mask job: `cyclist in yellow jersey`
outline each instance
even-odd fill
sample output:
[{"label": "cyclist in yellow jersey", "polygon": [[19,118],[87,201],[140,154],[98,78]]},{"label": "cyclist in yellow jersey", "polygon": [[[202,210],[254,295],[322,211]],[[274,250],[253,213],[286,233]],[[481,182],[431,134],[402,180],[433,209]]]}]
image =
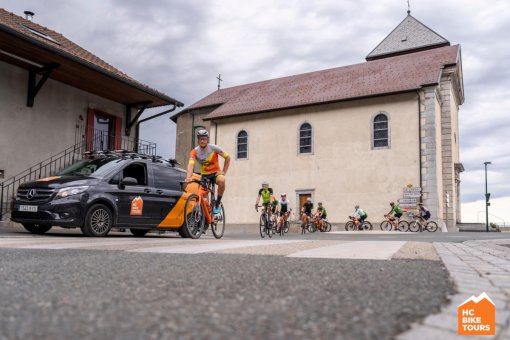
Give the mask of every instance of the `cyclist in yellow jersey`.
[{"label": "cyclist in yellow jersey", "polygon": [[268,210],[269,205],[274,201],[273,190],[273,189],[269,187],[269,183],[267,181],[263,181],[262,184],[262,188],[259,190],[257,198],[255,205],[255,208],[258,212],[258,205],[260,201],[261,197],[262,199],[262,204],[265,210]]},{"label": "cyclist in yellow jersey", "polygon": [[[197,132],[198,143],[199,145],[190,152],[189,164],[188,164],[186,181],[187,183],[191,182],[195,160],[200,164],[202,178],[210,178],[218,187],[218,192],[215,206],[213,211],[214,215],[220,213],[220,202],[225,190],[225,176],[228,170],[230,162],[230,156],[218,146],[213,144],[209,144],[209,134],[207,130],[202,129]],[[218,159],[218,155],[225,159],[223,167],[221,171]]]}]

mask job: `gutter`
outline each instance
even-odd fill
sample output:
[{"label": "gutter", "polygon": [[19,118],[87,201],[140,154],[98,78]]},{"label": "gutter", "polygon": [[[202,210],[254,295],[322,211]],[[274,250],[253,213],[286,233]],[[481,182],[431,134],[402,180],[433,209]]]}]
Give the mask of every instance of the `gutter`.
[{"label": "gutter", "polygon": [[[419,182],[420,186],[422,189],[422,196],[423,194],[423,189],[422,168],[422,155],[421,146],[422,142],[421,129],[421,116],[420,112],[421,106],[421,100],[419,90],[416,91],[416,92],[418,96],[418,120],[419,146],[418,150],[419,156]],[[424,201],[420,197],[421,202]]]},{"label": "gutter", "polygon": [[159,117],[163,115],[174,111],[177,107],[177,103],[172,103],[173,107],[170,109],[159,113],[154,115],[138,121],[136,124],[135,141],[136,139],[137,143],[138,145],[139,138],[139,134],[140,124],[149,120]]}]

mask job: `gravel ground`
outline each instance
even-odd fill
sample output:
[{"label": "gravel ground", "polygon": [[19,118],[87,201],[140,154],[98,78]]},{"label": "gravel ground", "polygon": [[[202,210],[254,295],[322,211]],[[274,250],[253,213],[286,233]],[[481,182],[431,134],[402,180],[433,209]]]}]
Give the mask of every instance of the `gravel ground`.
[{"label": "gravel ground", "polygon": [[46,250],[22,250],[0,249],[0,302],[0,339],[191,339],[391,339],[397,334],[409,328],[411,323],[439,310],[448,295],[453,294],[453,287],[441,262],[420,260],[338,260],[285,258],[280,256],[206,254],[190,255],[129,253],[120,251]]},{"label": "gravel ground", "polygon": [[415,242],[409,241],[403,246],[399,250],[392,258],[395,259],[419,259],[436,261],[440,261],[440,258],[436,251],[434,247],[431,243],[421,242]]}]

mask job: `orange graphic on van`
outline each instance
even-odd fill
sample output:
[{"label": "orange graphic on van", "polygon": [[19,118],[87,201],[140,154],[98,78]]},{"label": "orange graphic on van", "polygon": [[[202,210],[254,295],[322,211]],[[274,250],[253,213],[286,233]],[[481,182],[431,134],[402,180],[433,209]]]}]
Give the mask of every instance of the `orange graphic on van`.
[{"label": "orange graphic on van", "polygon": [[477,297],[472,296],[458,306],[458,335],[495,335],[495,304],[485,292],[484,292]]},{"label": "orange graphic on van", "polygon": [[61,176],[51,176],[53,177],[49,177],[36,180],[38,182],[46,182],[61,178]]},{"label": "orange graphic on van", "polygon": [[143,213],[143,199],[139,196],[138,196],[134,198],[131,203],[130,215],[133,216],[141,216]]}]

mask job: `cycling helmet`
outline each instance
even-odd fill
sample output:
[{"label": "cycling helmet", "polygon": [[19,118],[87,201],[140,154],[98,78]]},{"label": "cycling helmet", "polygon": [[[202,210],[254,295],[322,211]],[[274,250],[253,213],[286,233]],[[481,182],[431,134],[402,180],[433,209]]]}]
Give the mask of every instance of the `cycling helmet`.
[{"label": "cycling helmet", "polygon": [[282,192],[281,197],[286,197],[286,195],[287,194],[283,193]]},{"label": "cycling helmet", "polygon": [[307,202],[311,202],[311,198],[309,196],[307,199]]},{"label": "cycling helmet", "polygon": [[262,186],[266,185],[270,185],[269,184],[267,180],[262,181],[262,185],[261,183]]},{"label": "cycling helmet", "polygon": [[395,203],[394,202],[390,202],[390,206],[393,206]]},{"label": "cycling helmet", "polygon": [[209,137],[209,135],[208,131],[204,129],[201,129],[197,131],[197,137]]},{"label": "cycling helmet", "polygon": [[355,209],[358,209],[359,207],[359,205],[355,205]]},{"label": "cycling helmet", "polygon": [[322,205],[322,202],[318,202],[318,205]]}]

